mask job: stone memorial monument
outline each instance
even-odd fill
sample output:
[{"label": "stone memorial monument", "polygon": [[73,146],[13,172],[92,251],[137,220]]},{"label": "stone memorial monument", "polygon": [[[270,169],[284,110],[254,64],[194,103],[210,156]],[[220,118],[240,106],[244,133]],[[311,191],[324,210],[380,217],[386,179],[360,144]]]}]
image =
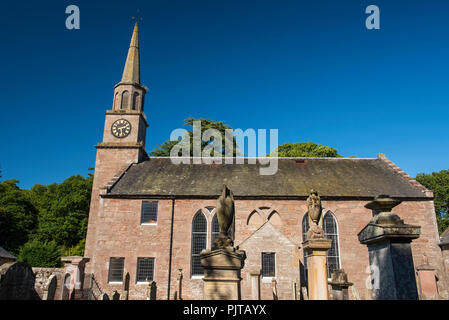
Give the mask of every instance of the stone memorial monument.
[{"label": "stone memorial monument", "polygon": [[219,227],[219,236],[215,239],[212,250],[203,250],[200,254],[201,264],[204,269],[204,300],[237,300],[241,299],[240,286],[241,279],[240,272],[243,267],[246,256],[244,251],[233,248],[233,240],[230,234],[235,218],[234,198],[230,189],[225,185],[223,185],[222,192],[217,201],[217,215]]},{"label": "stone memorial monument", "polygon": [[437,281],[438,277],[437,272],[438,274],[437,268],[429,263],[428,258],[424,253],[422,260],[422,264],[416,267],[416,272],[418,281],[418,285],[419,295],[420,300],[440,300],[438,289]]},{"label": "stone memorial monument", "polygon": [[124,277],[122,286],[122,290],[120,296],[120,300],[128,300],[129,296],[129,289],[130,277],[129,272],[127,272]]},{"label": "stone memorial monument", "polygon": [[332,299],[335,300],[349,300],[349,293],[348,288],[354,284],[348,281],[347,275],[344,271],[344,269],[338,269],[333,272],[331,276],[331,280],[330,284],[332,289]]},{"label": "stone memorial monument", "polygon": [[376,213],[369,223],[362,229],[358,235],[359,241],[368,246],[369,258],[371,273],[371,279],[373,286],[373,299],[378,300],[418,300],[418,294],[411,245],[411,241],[418,238],[420,234],[420,227],[406,224],[395,214],[391,212],[393,208],[401,203],[401,201],[395,200],[386,195],[379,195],[371,202],[365,205],[366,208],[371,209]]},{"label": "stone memorial monument", "polygon": [[0,300],[41,300],[35,289],[35,276],[31,267],[26,262],[9,262],[3,264],[0,268]]},{"label": "stone memorial monument", "polygon": [[308,209],[309,227],[306,237],[306,241],[303,242],[303,251],[307,254],[308,274],[308,298],[311,300],[329,300],[328,283],[327,268],[326,264],[327,250],[331,248],[332,240],[326,238],[322,227],[323,219],[321,201],[317,191],[311,190],[310,194],[307,200]]}]

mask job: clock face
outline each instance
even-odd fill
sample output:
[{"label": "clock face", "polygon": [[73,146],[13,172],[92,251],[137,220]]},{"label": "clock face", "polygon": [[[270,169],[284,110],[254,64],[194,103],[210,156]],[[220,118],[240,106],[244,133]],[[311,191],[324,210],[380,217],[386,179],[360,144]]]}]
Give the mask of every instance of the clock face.
[{"label": "clock face", "polygon": [[118,138],[124,138],[130,134],[131,130],[131,126],[130,122],[124,119],[119,119],[114,122],[111,127],[111,131],[114,136]]}]

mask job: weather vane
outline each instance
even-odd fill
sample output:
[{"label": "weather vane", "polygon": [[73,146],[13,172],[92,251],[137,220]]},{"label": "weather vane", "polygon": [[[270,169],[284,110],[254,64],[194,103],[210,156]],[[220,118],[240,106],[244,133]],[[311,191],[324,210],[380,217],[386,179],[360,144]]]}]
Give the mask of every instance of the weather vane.
[{"label": "weather vane", "polygon": [[137,9],[136,15],[131,17],[133,18],[132,19],[136,21],[138,24],[138,22],[143,20],[143,19],[140,14],[140,9]]}]

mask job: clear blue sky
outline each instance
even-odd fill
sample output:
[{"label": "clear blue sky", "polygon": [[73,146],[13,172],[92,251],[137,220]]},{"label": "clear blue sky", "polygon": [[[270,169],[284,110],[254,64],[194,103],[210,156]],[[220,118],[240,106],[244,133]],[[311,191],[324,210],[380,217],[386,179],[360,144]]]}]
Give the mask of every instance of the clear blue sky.
[{"label": "clear blue sky", "polygon": [[[9,1],[3,1],[0,15],[2,47],[0,52],[1,124],[0,163],[4,179],[18,179],[21,187],[59,182],[74,174],[86,175],[95,162],[95,144],[101,141],[104,122],[104,111],[111,108],[114,85],[120,80],[133,26],[132,17],[139,8],[144,19],[140,25],[141,80],[149,88],[145,108],[149,123],[146,147],[148,151],[168,139],[171,131],[182,126],[183,120],[190,116],[223,120],[234,128],[279,129],[279,143],[311,141],[335,147],[343,156],[374,157],[383,152],[410,175],[448,169],[449,147],[448,125],[449,113],[449,2],[432,0],[308,1],[258,0],[61,1]],[[81,13],[81,30],[65,29],[65,7],[71,4],[79,5]],[[381,12],[381,30],[365,29],[365,8],[372,3],[378,5]]]}]

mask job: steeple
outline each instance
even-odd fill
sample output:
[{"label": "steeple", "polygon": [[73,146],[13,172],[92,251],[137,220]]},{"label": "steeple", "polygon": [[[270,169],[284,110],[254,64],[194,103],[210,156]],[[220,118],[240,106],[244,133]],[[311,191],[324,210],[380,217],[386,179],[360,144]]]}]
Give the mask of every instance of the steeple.
[{"label": "steeple", "polygon": [[121,83],[135,83],[140,84],[140,64],[139,51],[138,28],[138,24],[136,21],[134,28],[126,61],[122,76]]},{"label": "steeple", "polygon": [[138,24],[136,21],[134,28],[125,64],[121,81],[114,86],[114,95],[113,110],[128,109],[139,111],[143,111],[144,105],[144,99],[147,88],[140,83],[140,62],[139,51],[138,28]]}]

